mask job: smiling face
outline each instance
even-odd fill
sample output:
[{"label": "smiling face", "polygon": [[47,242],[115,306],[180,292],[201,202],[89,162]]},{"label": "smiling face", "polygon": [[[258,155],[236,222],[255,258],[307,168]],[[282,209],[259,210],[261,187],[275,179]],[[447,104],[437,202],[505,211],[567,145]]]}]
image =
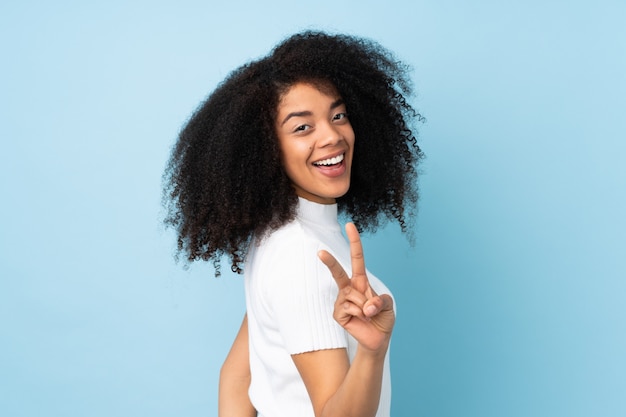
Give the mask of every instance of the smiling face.
[{"label": "smiling face", "polygon": [[355,137],[352,127],[347,116],[345,105],[333,86],[327,85],[318,86],[308,83],[296,83],[283,94],[279,102],[275,124],[277,135],[281,149],[284,168],[296,191],[297,195],[308,200],[324,204],[332,204],[349,190],[350,182],[350,175]]}]

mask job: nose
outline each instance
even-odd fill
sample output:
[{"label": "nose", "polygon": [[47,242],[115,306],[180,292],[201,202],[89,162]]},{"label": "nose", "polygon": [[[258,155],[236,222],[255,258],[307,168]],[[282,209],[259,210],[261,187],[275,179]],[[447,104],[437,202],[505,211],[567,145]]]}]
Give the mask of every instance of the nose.
[{"label": "nose", "polygon": [[320,130],[320,138],[318,141],[318,146],[322,147],[331,146],[335,145],[345,139],[341,129],[337,126],[330,122],[324,124]]}]

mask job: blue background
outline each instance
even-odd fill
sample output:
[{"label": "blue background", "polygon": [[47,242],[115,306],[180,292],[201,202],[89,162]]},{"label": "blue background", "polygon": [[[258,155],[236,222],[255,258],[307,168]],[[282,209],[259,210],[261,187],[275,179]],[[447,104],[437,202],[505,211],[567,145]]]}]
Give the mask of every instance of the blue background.
[{"label": "blue background", "polygon": [[392,347],[394,416],[626,416],[626,224],[624,217],[626,202],[626,5],[620,1],[411,1],[276,2],[125,1],[89,2],[60,0],[55,2],[3,2],[0,8],[0,191],[0,414],[4,416],[215,416],[218,371],[244,313],[242,278],[227,275],[214,280],[210,266],[197,264],[186,270],[173,260],[174,236],[161,228],[160,177],[178,129],[201,100],[232,68],[262,55],[285,36],[305,28],[321,28],[365,36],[381,42],[414,68],[415,104],[429,121],[420,127],[420,143],[427,154],[420,183],[422,195],[414,247],[392,225],[364,241],[369,268],[384,279],[397,297],[399,316]]}]

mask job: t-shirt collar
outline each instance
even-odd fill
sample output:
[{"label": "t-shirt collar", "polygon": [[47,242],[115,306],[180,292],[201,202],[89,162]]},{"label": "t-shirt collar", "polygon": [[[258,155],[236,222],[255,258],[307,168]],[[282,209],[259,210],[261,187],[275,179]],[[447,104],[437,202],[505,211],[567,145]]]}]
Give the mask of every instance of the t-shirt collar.
[{"label": "t-shirt collar", "polygon": [[297,209],[297,215],[298,219],[314,224],[320,227],[336,229],[340,228],[337,218],[338,209],[337,208],[337,204],[322,204],[311,201],[298,196],[299,203]]}]

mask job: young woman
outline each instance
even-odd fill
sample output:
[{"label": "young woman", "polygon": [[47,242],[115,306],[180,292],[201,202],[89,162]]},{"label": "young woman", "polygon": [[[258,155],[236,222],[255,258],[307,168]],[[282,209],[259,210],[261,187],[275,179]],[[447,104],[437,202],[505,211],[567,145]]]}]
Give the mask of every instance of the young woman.
[{"label": "young woman", "polygon": [[[404,100],[410,90],[404,67],[377,43],[349,36],[307,32],[289,37],[264,58],[249,63],[232,72],[203,103],[182,130],[165,173],[165,194],[169,210],[166,222],[178,229],[178,248],[190,260],[212,260],[219,275],[221,257],[228,256],[232,270],[245,275],[247,313],[220,373],[219,412],[220,417],[255,416],[275,417],[332,416],[390,416],[389,344],[395,318],[392,296],[380,280],[366,270],[358,230],[373,231],[386,219],[398,221],[403,231],[408,231],[417,198],[416,166],[422,154],[408,125],[412,118],[420,117]],[[337,220],[338,212],[354,221],[346,225],[347,243]]]}]

